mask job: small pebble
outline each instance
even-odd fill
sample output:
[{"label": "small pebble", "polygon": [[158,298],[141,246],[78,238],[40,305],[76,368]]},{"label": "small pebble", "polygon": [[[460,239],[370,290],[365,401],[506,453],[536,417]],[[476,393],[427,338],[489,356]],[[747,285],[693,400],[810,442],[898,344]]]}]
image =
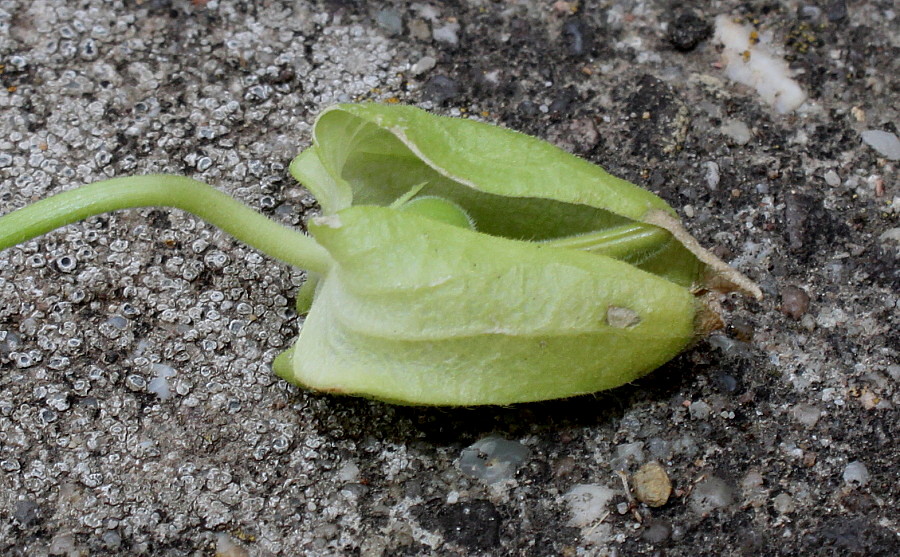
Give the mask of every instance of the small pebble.
[{"label": "small pebble", "polygon": [[889,376],[895,381],[900,382],[900,364],[891,364],[887,366],[886,370]]},{"label": "small pebble", "polygon": [[523,464],[530,454],[530,450],[519,442],[507,440],[497,436],[489,436],[478,441],[462,451],[459,464],[460,471],[465,475],[479,479],[489,484],[513,479],[519,466]]},{"label": "small pebble", "polygon": [[519,104],[517,108],[518,113],[526,117],[532,117],[536,116],[539,112],[539,108],[537,104],[530,100],[526,99]]},{"label": "small pebble", "polygon": [[697,402],[692,402],[689,408],[689,412],[692,418],[700,420],[705,420],[709,417],[710,413],[710,406],[706,403],[702,401],[695,401]]},{"label": "small pebble", "polygon": [[900,160],[900,141],[894,133],[877,130],[866,130],[861,133],[862,140],[876,151],[882,156],[890,160]]},{"label": "small pebble", "polygon": [[443,43],[455,46],[459,43],[458,33],[460,29],[460,25],[457,23],[448,23],[440,27],[433,29],[432,34],[434,40]]},{"label": "small pebble", "polygon": [[733,317],[728,327],[728,334],[737,340],[743,342],[752,342],[755,332],[754,324],[745,319],[737,317]]},{"label": "small pebble", "polygon": [[734,500],[734,490],[727,482],[720,478],[713,476],[709,476],[699,483],[695,485],[690,497],[690,507],[697,514],[704,515],[716,510],[730,506]]},{"label": "small pebble", "polygon": [[800,250],[814,240],[815,228],[810,220],[811,214],[814,213],[819,203],[814,197],[804,194],[796,193],[787,196],[785,203],[784,216],[784,225],[791,250]]},{"label": "small pebble", "polygon": [[421,19],[415,18],[408,23],[409,32],[412,37],[418,40],[427,41],[431,38],[431,32],[428,23]]},{"label": "small pebble", "polygon": [[791,496],[786,493],[781,493],[773,499],[773,509],[780,514],[787,514],[793,512],[795,509],[795,505]]},{"label": "small pebble", "polygon": [[677,49],[681,51],[689,51],[693,49],[702,41],[709,37],[712,31],[712,27],[709,23],[692,13],[683,13],[675,21],[671,22],[668,29],[668,38],[671,44]]},{"label": "small pebble", "polygon": [[343,483],[354,483],[359,481],[360,470],[357,464],[351,461],[344,464],[338,472],[337,478]]},{"label": "small pebble", "polygon": [[733,394],[739,390],[740,383],[736,377],[727,373],[722,372],[717,374],[714,378],[716,385],[724,392]]},{"label": "small pebble", "polygon": [[420,75],[432,69],[436,66],[436,59],[430,56],[424,56],[410,68],[413,75]]},{"label": "small pebble", "polygon": [[673,446],[676,453],[680,454],[689,459],[694,457],[699,451],[699,447],[697,442],[690,434],[686,434],[676,440]]},{"label": "small pebble", "polygon": [[797,404],[792,410],[792,414],[795,419],[806,427],[810,428],[814,427],[822,415],[822,411],[817,407],[806,404]]},{"label": "small pebble", "polygon": [[728,119],[721,125],[720,132],[729,137],[738,145],[746,145],[752,137],[752,134],[747,124],[741,121],[733,119]]},{"label": "small pebble", "polygon": [[651,507],[660,507],[666,504],[672,491],[672,487],[671,482],[665,470],[660,463],[653,461],[642,466],[632,477],[632,484],[635,496],[640,501]]},{"label": "small pebble", "polygon": [[781,290],[781,312],[795,320],[799,320],[807,313],[810,303],[810,298],[804,289],[790,284]]},{"label": "small pebble", "polygon": [[768,492],[764,487],[765,481],[757,469],[751,469],[743,479],[741,483],[741,488],[744,499],[744,504],[748,504],[754,507],[760,507],[765,503]]},{"label": "small pebble", "polygon": [[824,179],[827,184],[832,187],[838,186],[841,182],[840,177],[837,172],[833,170],[828,170],[824,175]]},{"label": "small pebble", "polygon": [[703,164],[706,170],[705,179],[710,190],[716,190],[720,181],[720,169],[718,163],[711,161],[709,161]]},{"label": "small pebble", "polygon": [[804,315],[800,322],[801,326],[806,330],[812,332],[816,327],[816,322],[815,318],[811,315],[807,314],[808,315]]},{"label": "small pebble", "polygon": [[857,460],[849,463],[845,468],[843,472],[843,479],[845,483],[853,487],[863,487],[869,483],[870,476],[866,466],[861,462]]}]

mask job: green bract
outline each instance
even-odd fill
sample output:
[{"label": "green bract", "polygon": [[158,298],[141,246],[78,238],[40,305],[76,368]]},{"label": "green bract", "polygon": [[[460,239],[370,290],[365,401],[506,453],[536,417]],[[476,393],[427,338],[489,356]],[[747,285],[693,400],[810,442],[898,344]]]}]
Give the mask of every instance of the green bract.
[{"label": "green bract", "polygon": [[0,219],[0,247],[6,247],[91,214],[134,206],[165,205],[189,210],[271,255],[308,270],[310,278],[298,294],[298,312],[309,312],[296,344],[275,361],[276,374],[291,382],[314,390],[367,396],[399,403],[447,405],[502,404],[566,397],[614,387],[635,379],[666,362],[718,321],[705,302],[709,291],[739,290],[759,297],[756,286],[699,247],[680,225],[674,211],[657,196],[537,139],[476,121],[439,117],[409,106],[339,105],[326,110],[315,123],[313,145],[294,160],[290,171],[318,198],[324,213],[309,224],[312,239],[271,221],[201,183],[175,176],[148,176],[114,179],[61,194]]}]

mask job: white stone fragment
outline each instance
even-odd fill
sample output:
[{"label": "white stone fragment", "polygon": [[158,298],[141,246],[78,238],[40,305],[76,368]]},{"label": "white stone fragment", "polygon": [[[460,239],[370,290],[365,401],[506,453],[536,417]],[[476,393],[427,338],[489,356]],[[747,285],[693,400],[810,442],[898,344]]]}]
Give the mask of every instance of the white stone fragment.
[{"label": "white stone fragment", "polygon": [[452,22],[439,27],[435,28],[432,33],[434,40],[440,42],[453,45],[457,45],[459,41],[458,37],[458,33],[460,29],[460,24]]},{"label": "white stone fragment", "polygon": [[837,187],[840,183],[840,177],[837,172],[833,170],[828,170],[824,175],[824,179],[827,184],[832,187]]},{"label": "white stone fragment", "polygon": [[338,472],[338,479],[343,483],[354,483],[359,480],[360,470],[357,464],[353,461],[349,461],[342,466]]},{"label": "white stone fragment", "polygon": [[864,142],[878,152],[881,156],[890,160],[900,160],[900,141],[894,133],[878,130],[866,130],[861,133],[861,137]]},{"label": "white stone fragment", "polygon": [[802,403],[795,406],[792,410],[793,417],[799,422],[805,426],[810,428],[815,426],[822,414],[822,412],[818,407]]},{"label": "white stone fragment", "polygon": [[413,75],[420,75],[434,68],[436,64],[436,58],[429,56],[424,56],[419,60],[411,67],[411,71]]},{"label": "white stone fragment", "polygon": [[843,479],[846,484],[856,487],[862,487],[868,484],[870,477],[867,467],[861,462],[859,460],[848,463],[843,472]]},{"label": "white stone fragment", "polygon": [[772,38],[767,34],[756,35],[757,39],[751,38],[752,28],[734,22],[730,16],[721,15],[716,18],[715,39],[725,47],[722,53],[726,74],[732,80],[755,88],[767,103],[772,104],[779,113],[788,113],[799,107],[806,100],[806,94],[792,77],[792,73],[787,63],[768,48]]},{"label": "white stone fragment", "polygon": [[705,176],[707,184],[710,190],[716,190],[720,181],[720,172],[719,165],[713,161],[709,161],[703,164],[706,170],[706,176]]},{"label": "white stone fragment", "polygon": [[746,145],[752,137],[752,133],[747,124],[742,121],[733,119],[727,119],[722,125],[720,129],[723,134],[731,138],[737,145]]},{"label": "white stone fragment", "polygon": [[706,402],[702,401],[696,401],[692,402],[689,408],[689,413],[692,418],[700,420],[705,420],[709,417],[711,408]]},{"label": "white stone fragment", "polygon": [[465,475],[479,479],[490,484],[514,479],[517,470],[530,455],[530,451],[527,447],[516,441],[511,441],[498,436],[488,436],[476,442],[462,451],[459,463],[460,471]]},{"label": "white stone fragment", "polygon": [[773,508],[780,514],[787,514],[793,512],[796,507],[792,497],[786,493],[781,493],[773,499]]}]

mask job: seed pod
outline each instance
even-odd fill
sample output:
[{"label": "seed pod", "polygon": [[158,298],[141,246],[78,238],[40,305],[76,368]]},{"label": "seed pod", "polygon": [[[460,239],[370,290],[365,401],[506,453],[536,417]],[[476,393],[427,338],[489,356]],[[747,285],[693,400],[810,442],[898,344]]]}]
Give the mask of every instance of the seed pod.
[{"label": "seed pod", "polygon": [[309,280],[298,293],[297,310],[308,315],[296,344],[275,361],[276,374],[293,383],[320,391],[360,395],[399,403],[446,405],[505,404],[566,397],[619,386],[658,367],[719,322],[705,302],[709,291],[739,290],[759,297],[758,287],[701,248],[679,223],[674,210],[658,197],[535,138],[469,120],[439,117],[411,107],[371,105],[342,105],[326,110],[315,123],[313,146],[296,157],[290,170],[320,201],[324,214],[310,222],[311,238],[272,221],[202,183],[179,176],[139,176],[112,179],[60,194],[0,218],[0,250],[92,214],[132,207],[169,206],[191,211],[271,256],[309,271]]},{"label": "seed pod", "polygon": [[342,104],[326,109],[315,122],[313,145],[292,161],[290,172],[313,193],[326,214],[334,214],[352,205],[391,205],[406,197],[433,196],[454,202],[472,218],[481,233],[512,239],[545,242],[606,254],[698,292],[710,289],[722,291],[738,290],[760,298],[759,288],[699,246],[681,225],[674,210],[659,197],[588,162],[537,138],[472,120],[437,116],[411,106],[368,104]]},{"label": "seed pod", "polygon": [[[313,221],[309,230],[337,263],[322,279],[297,344],[276,361],[275,372],[288,381],[316,390],[363,395],[403,403],[456,405],[501,404],[565,397],[610,388],[629,382],[667,361],[719,321],[700,298],[709,289],[757,292],[754,285],[703,250],[681,227],[672,208],[655,195],[535,138],[469,120],[438,117],[411,107],[371,105],[340,105],[324,111],[314,127],[314,145],[295,159],[290,170],[320,201],[326,215]],[[390,210],[430,198],[446,199],[472,219],[474,230],[450,226],[417,215]]]},{"label": "seed pod", "polygon": [[316,219],[309,228],[317,241],[331,254],[336,264],[322,279],[297,344],[276,361],[275,372],[284,379],[321,391],[360,394],[398,402],[450,405],[503,404],[572,396],[618,386],[654,369],[679,352],[694,338],[697,301],[687,289],[609,257],[496,237],[375,206],[349,207],[336,215]]}]

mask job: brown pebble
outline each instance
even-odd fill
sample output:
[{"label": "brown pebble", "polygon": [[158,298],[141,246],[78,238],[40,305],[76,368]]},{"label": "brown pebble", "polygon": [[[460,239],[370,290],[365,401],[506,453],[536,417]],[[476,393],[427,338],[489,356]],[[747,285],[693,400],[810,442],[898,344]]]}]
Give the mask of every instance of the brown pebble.
[{"label": "brown pebble", "polygon": [[553,472],[556,477],[564,477],[569,475],[576,469],[576,462],[574,458],[566,456],[568,457],[562,457],[553,464]]},{"label": "brown pebble", "polygon": [[664,468],[658,462],[652,461],[642,466],[632,477],[632,484],[635,497],[640,501],[651,507],[660,507],[666,504],[672,491],[672,487],[671,482]]},{"label": "brown pebble", "polygon": [[782,289],[781,294],[781,311],[792,318],[798,320],[809,310],[810,298],[806,291],[801,288],[791,285]]},{"label": "brown pebble", "polygon": [[816,462],[817,458],[816,453],[807,451],[803,456],[803,465],[808,468],[814,466]]}]

